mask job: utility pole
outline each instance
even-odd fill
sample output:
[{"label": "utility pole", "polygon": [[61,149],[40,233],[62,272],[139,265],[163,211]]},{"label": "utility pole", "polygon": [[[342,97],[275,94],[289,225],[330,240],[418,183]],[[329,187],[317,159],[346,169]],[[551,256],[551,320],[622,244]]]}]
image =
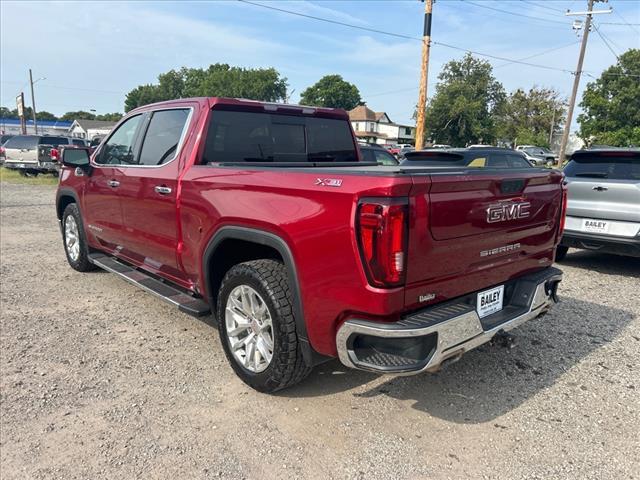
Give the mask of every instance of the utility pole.
[{"label": "utility pole", "polygon": [[589,34],[593,14],[607,13],[611,13],[611,10],[603,11],[593,11],[593,5],[595,1],[604,1],[602,0],[588,0],[588,7],[586,12],[578,12],[572,13],[567,11],[566,15],[586,15],[586,20],[584,25],[583,34],[577,66],[571,95],[568,107],[566,120],[560,147],[558,159],[558,166],[561,166],[564,160],[574,110],[578,87],[580,82],[587,42]]},{"label": "utility pole", "polygon": [[430,48],[431,29],[433,4],[435,0],[424,0],[425,4],[424,26],[421,65],[421,75],[419,95],[417,110],[416,135],[415,144],[416,150],[423,149],[425,129],[425,115],[427,96],[428,74],[428,68]]},{"label": "utility pole", "polygon": [[34,125],[34,132],[37,136],[38,132],[37,129],[36,108],[34,92],[34,84],[32,76],[32,71],[33,70],[29,69],[29,74],[31,91],[32,103],[32,109]]}]

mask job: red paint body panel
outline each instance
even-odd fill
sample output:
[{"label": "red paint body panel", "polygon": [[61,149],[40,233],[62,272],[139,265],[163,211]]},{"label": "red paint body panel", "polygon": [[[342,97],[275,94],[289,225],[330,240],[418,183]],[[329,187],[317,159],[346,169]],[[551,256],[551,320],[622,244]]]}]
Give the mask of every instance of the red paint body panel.
[{"label": "red paint body panel", "polygon": [[[207,283],[202,265],[203,255],[212,237],[224,226],[250,227],[277,235],[287,244],[294,258],[309,341],[318,353],[336,356],[335,334],[342,321],[354,316],[394,322],[405,312],[491,286],[552,264],[558,226],[562,174],[537,170],[515,173],[451,174],[404,170],[400,167],[308,168],[200,165],[208,123],[218,107],[274,111],[260,102],[212,98],[175,101],[143,107],[132,114],[157,109],[186,106],[193,109],[185,139],[176,159],[157,168],[105,167],[95,166],[89,175],[78,176],[68,167],[63,168],[59,192],[73,191],[80,203],[90,246],[104,250],[206,297]],[[368,285],[356,239],[355,213],[359,200],[370,197],[396,197],[406,199],[409,206],[409,224],[406,285],[385,290]],[[531,202],[531,217],[499,225],[486,225],[486,208],[491,203],[514,200]],[[325,109],[302,113],[300,108],[279,106],[294,114],[325,116],[349,121],[345,111]],[[502,195],[498,189],[504,179],[524,179],[526,187],[516,195]],[[480,251],[518,243],[518,250],[481,258]],[[318,178],[336,178],[342,180],[339,188],[316,183]],[[172,193],[161,197],[153,190],[158,184],[172,188]],[[121,183],[117,196],[106,184],[112,177]],[[434,293],[435,299],[420,303],[419,296]]]}]

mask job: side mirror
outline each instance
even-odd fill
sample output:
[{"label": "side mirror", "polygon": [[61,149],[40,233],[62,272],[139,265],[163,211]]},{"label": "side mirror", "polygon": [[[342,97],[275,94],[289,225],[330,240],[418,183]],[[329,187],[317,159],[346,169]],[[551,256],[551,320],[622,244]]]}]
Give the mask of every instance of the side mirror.
[{"label": "side mirror", "polygon": [[89,167],[90,163],[90,156],[88,148],[64,148],[62,151],[62,164],[69,167],[76,168],[85,168]]}]

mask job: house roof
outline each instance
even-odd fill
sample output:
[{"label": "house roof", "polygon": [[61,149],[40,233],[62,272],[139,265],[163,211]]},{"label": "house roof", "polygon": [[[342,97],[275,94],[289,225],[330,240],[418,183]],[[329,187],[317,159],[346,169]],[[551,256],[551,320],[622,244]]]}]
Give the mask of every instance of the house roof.
[{"label": "house roof", "polygon": [[390,123],[393,123],[386,114],[386,112],[375,112],[367,107],[366,105],[362,105],[356,107],[348,112],[350,121],[369,121],[378,122],[386,115]]},{"label": "house roof", "polygon": [[348,112],[351,121],[376,121],[376,113],[364,105],[356,107]]},{"label": "house roof", "polygon": [[109,121],[95,120],[75,119],[74,123],[78,124],[85,132],[90,129],[102,129],[111,128],[116,125],[117,122]]}]

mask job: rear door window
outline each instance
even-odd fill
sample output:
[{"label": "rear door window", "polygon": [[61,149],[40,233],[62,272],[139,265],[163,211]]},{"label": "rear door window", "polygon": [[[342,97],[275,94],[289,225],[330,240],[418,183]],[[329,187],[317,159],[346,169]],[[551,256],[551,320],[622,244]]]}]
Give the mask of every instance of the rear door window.
[{"label": "rear door window", "polygon": [[38,136],[26,135],[28,136],[16,136],[8,140],[4,146],[7,149],[35,149],[38,143]]},{"label": "rear door window", "polygon": [[183,134],[190,111],[189,109],[173,109],[153,112],[143,143],[139,163],[142,165],[161,165],[170,161],[175,157],[181,139]]},{"label": "rear door window", "polygon": [[387,151],[379,150],[374,150],[375,162],[380,165],[385,165],[389,166],[389,165],[393,166],[398,164],[397,160],[389,153]]},{"label": "rear door window", "polygon": [[248,162],[358,162],[358,156],[348,121],[344,120],[255,112],[245,112],[214,110],[208,131],[205,149],[204,162],[223,163]]},{"label": "rear door window", "polygon": [[615,153],[585,155],[581,155],[572,159],[565,168],[564,173],[568,177],[621,180],[633,180],[640,181],[640,152],[613,152]]}]

